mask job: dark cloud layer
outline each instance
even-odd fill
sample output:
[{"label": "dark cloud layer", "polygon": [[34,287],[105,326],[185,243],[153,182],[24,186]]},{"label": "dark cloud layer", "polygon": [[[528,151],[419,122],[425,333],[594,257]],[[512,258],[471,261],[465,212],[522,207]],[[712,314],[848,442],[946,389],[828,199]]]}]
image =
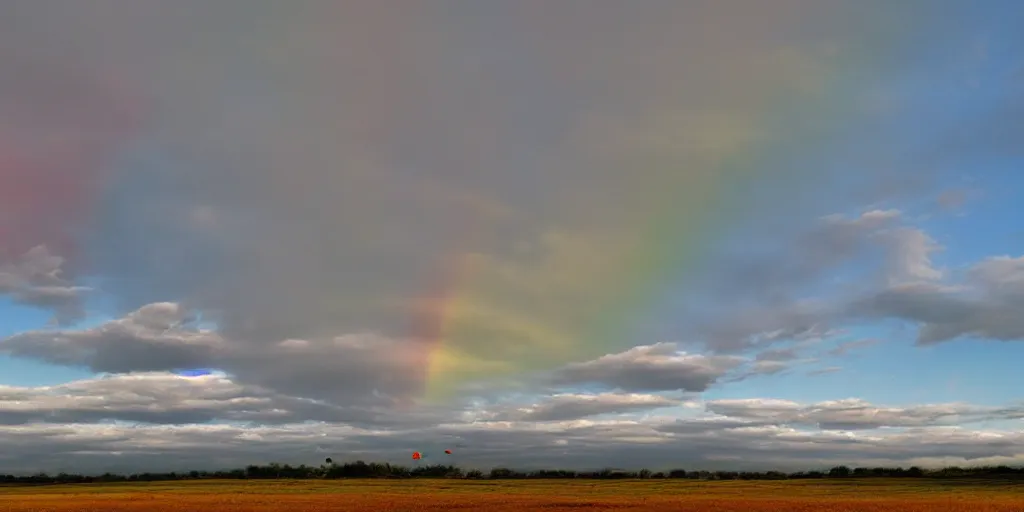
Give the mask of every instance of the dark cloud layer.
[{"label": "dark cloud layer", "polygon": [[[94,279],[124,312],[169,300],[203,312],[231,342],[268,346],[286,339],[322,339],[368,331],[392,338],[436,338],[443,327],[454,375],[472,374],[481,359],[517,370],[559,365],[629,348],[642,320],[624,312],[605,330],[590,327],[661,286],[658,274],[640,270],[651,252],[669,254],[675,246],[694,247],[671,258],[689,261],[711,236],[700,221],[677,223],[667,240],[643,227],[671,220],[766,210],[781,242],[809,211],[857,205],[888,175],[908,173],[874,165],[890,154],[861,147],[847,152],[858,179],[829,168],[825,147],[844,146],[849,127],[880,126],[898,113],[862,108],[870,96],[895,89],[909,58],[921,45],[899,45],[908,32],[901,23],[879,23],[871,5],[788,0],[774,5],[709,1],[628,6],[616,2],[469,6],[462,2],[302,2],[300,9],[265,0],[240,2],[106,1],[88,5],[65,0],[46,4],[7,1],[0,12],[0,70],[9,71],[0,85],[0,106],[17,109],[10,131],[28,147],[63,148],[47,135],[91,149],[72,163],[84,169],[79,183],[58,172],[31,204],[73,204],[58,215],[38,206],[12,212],[20,238],[32,237]],[[798,265],[752,270],[765,285],[796,277],[840,256],[843,241],[830,238]],[[885,4],[885,20],[913,20],[922,32],[948,28],[927,9]],[[759,317],[735,321],[737,332],[706,325],[701,332],[721,344],[771,323]],[[31,181],[37,165],[5,165],[2,183]],[[53,225],[75,242],[73,252],[47,234]],[[780,317],[795,324],[817,312],[800,310]],[[842,191],[825,198],[806,192],[819,186]],[[615,275],[640,292],[604,283]],[[956,45],[964,38],[944,33],[942,45]],[[537,356],[538,349],[556,345],[559,355]],[[780,180],[792,186],[761,187]]]}]

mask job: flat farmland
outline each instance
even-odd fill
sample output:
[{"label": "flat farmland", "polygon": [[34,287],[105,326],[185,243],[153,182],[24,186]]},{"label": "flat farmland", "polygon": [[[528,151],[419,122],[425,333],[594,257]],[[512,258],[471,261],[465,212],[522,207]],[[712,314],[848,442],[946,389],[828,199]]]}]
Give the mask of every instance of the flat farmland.
[{"label": "flat farmland", "polygon": [[624,480],[620,481],[570,480],[516,480],[484,481],[415,479],[411,480],[239,481],[220,480],[140,483],[47,485],[43,486],[0,486],[0,512],[74,512],[97,511],[179,512],[192,511],[245,512],[284,510],[290,512],[353,511],[429,511],[452,510],[511,511],[574,511],[587,510],[725,512],[785,511],[790,512],[913,512],[932,511],[955,512],[1024,512],[1024,482],[987,480],[870,479],[773,481]]}]

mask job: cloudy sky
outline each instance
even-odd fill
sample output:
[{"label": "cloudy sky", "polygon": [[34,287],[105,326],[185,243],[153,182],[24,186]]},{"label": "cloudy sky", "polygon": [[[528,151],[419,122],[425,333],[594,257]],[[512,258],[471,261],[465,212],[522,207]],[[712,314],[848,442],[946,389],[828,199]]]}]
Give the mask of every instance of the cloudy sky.
[{"label": "cloudy sky", "polygon": [[317,464],[326,457],[408,463],[412,450],[468,467],[812,468],[835,464],[1024,464],[1024,224],[1017,208],[1024,186],[1024,34],[1016,1],[521,1],[7,0],[0,10],[0,472],[201,469],[275,461]]}]

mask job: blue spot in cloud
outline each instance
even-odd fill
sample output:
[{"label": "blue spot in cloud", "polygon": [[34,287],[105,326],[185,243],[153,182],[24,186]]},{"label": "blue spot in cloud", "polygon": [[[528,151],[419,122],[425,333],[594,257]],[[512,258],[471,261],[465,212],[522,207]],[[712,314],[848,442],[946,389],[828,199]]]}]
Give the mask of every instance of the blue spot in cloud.
[{"label": "blue spot in cloud", "polygon": [[204,376],[213,374],[215,370],[211,369],[203,368],[199,368],[195,369],[191,369],[183,370],[176,372],[177,375],[189,377],[193,377]]}]

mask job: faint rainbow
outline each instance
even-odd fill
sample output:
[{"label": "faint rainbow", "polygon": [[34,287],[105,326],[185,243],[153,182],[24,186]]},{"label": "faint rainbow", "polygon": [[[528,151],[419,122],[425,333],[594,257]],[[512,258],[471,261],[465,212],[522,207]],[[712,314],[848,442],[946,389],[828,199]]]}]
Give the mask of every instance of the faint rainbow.
[{"label": "faint rainbow", "polygon": [[[837,59],[822,67],[817,67],[816,86],[813,90],[799,90],[791,87],[764,91],[753,114],[755,131],[764,134],[722,160],[700,179],[687,181],[685,195],[668,187],[654,189],[645,203],[653,206],[637,214],[639,231],[634,238],[637,247],[617,262],[618,274],[600,276],[615,293],[607,295],[594,310],[598,312],[584,330],[574,333],[579,340],[586,340],[588,353],[597,356],[631,341],[627,336],[635,326],[637,312],[649,309],[660,303],[699,261],[701,246],[712,241],[723,224],[750,212],[742,200],[745,196],[732,190],[764,180],[777,184],[793,180],[810,180],[817,177],[801,166],[785,166],[801,153],[827,141],[830,133],[845,129],[837,120],[851,119],[855,106],[845,100],[855,83],[857,71],[874,59],[869,55],[848,55],[845,61]],[[465,289],[473,280],[473,257],[470,253],[460,252],[453,255],[439,294],[420,331],[429,341],[425,380],[427,394],[444,394],[446,384],[458,378],[450,373],[455,365],[450,359],[458,350],[449,338],[459,320],[460,308],[465,307]],[[459,248],[471,247],[469,242],[480,227],[477,221],[468,231]],[[771,131],[781,129],[801,133],[802,137],[774,137]]]}]

